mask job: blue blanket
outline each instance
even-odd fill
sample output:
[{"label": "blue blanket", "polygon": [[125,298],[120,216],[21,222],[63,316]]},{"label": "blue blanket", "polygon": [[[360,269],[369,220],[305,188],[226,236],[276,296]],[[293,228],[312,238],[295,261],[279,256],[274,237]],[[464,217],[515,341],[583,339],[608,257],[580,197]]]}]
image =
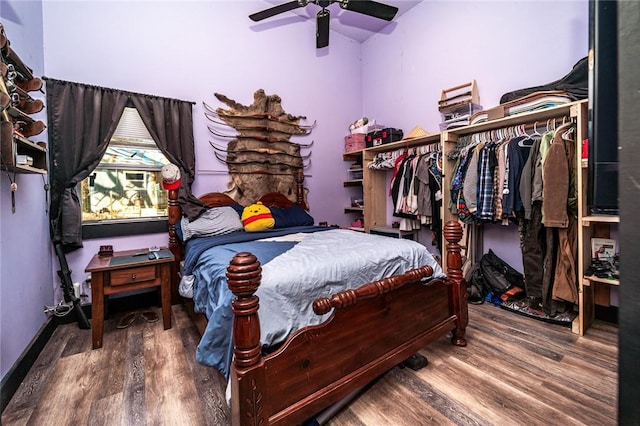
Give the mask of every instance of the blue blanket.
[{"label": "blue blanket", "polygon": [[194,302],[196,311],[205,313],[208,319],[208,323],[196,352],[196,359],[202,364],[216,367],[227,379],[232,358],[233,345],[232,337],[229,332],[232,328],[233,317],[231,309],[231,302],[234,296],[229,289],[225,277],[226,268],[233,256],[239,252],[248,251],[255,254],[262,266],[278,255],[292,248],[296,242],[244,242],[212,247],[201,256],[201,262],[207,267],[196,268],[195,275]]},{"label": "blue blanket", "polygon": [[232,328],[233,316],[231,312],[231,302],[234,296],[228,288],[225,275],[227,266],[235,254],[245,251],[253,253],[263,266],[275,257],[292,248],[297,243],[288,241],[254,241],[258,239],[282,236],[301,232],[305,233],[323,231],[330,229],[326,227],[302,226],[258,232],[238,232],[212,237],[190,239],[186,245],[183,275],[195,275],[193,296],[196,312],[206,313],[208,324],[196,352],[196,357],[199,362],[216,368],[228,378],[233,346],[232,337],[229,332]]},{"label": "blue blanket", "polygon": [[193,294],[196,311],[205,313],[209,320],[197,349],[196,358],[200,363],[215,367],[228,378],[233,349],[232,334],[233,315],[231,309],[232,294],[227,286],[225,272],[229,262],[237,252],[250,251],[260,260],[262,267],[262,281],[256,293],[260,300],[259,316],[261,328],[261,345],[271,346],[282,342],[293,332],[307,325],[318,324],[325,320],[331,313],[319,317],[313,312],[312,301],[319,297],[328,297],[347,288],[356,288],[360,285],[426,265],[433,266],[435,276],[443,276],[441,268],[424,246],[413,241],[368,234],[346,230],[316,227],[327,232],[306,232],[294,241],[245,241],[199,249],[200,255],[196,257],[189,252],[194,280]]}]

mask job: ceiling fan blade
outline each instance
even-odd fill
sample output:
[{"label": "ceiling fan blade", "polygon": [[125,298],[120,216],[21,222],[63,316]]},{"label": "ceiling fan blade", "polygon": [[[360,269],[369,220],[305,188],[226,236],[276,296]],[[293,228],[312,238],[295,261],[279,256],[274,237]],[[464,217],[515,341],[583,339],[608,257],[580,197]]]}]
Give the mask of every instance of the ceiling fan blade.
[{"label": "ceiling fan blade", "polygon": [[330,14],[328,10],[324,8],[318,12],[317,17],[316,46],[318,48],[323,48],[328,46],[329,42],[329,30]]},{"label": "ceiling fan blade", "polygon": [[294,0],[286,3],[249,15],[249,18],[254,21],[257,22],[270,17],[305,6],[306,6],[307,2],[299,2],[298,0]]},{"label": "ceiling fan blade", "polygon": [[374,1],[366,0],[348,0],[340,3],[341,7],[347,10],[367,15],[388,21],[392,21],[398,11],[397,7],[388,5]]}]

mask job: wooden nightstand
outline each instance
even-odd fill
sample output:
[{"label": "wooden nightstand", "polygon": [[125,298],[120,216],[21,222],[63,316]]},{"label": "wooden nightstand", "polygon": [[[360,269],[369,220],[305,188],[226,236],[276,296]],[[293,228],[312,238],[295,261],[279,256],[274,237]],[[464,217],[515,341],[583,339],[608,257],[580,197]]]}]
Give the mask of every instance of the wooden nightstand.
[{"label": "wooden nightstand", "polygon": [[92,315],[92,335],[93,349],[102,348],[104,312],[104,296],[129,291],[155,287],[160,287],[161,291],[163,324],[165,330],[171,328],[171,291],[170,286],[171,280],[170,276],[171,266],[174,261],[174,257],[168,249],[164,249],[158,252],[161,258],[150,260],[147,249],[114,252],[112,257],[103,257],[96,253],[84,271],[91,272]]}]

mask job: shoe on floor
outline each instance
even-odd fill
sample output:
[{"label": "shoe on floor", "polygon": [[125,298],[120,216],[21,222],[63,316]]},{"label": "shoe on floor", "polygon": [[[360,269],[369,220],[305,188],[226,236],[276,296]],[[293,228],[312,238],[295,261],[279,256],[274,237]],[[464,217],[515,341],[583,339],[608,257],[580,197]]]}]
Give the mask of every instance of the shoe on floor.
[{"label": "shoe on floor", "polygon": [[144,320],[150,323],[152,323],[158,321],[159,319],[158,315],[154,312],[150,311],[145,311],[147,312],[142,312],[141,315]]},{"label": "shoe on floor", "polygon": [[119,329],[123,329],[128,327],[138,318],[138,314],[139,313],[135,312],[133,313],[129,313],[123,316],[118,322],[116,326]]}]

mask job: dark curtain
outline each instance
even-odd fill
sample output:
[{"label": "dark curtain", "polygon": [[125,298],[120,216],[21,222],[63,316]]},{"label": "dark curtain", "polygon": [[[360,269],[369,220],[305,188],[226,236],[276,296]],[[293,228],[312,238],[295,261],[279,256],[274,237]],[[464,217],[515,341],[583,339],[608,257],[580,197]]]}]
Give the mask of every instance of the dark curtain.
[{"label": "dark curtain", "polygon": [[97,167],[117,126],[125,107],[129,103],[136,107],[154,140],[167,158],[181,169],[182,176],[179,203],[190,219],[196,217],[207,208],[190,193],[195,174],[195,159],[192,120],[191,103],[177,100],[152,96],[64,81],[46,79],[49,142],[50,154],[50,179],[51,201],[50,210],[51,238],[54,243],[62,243],[65,253],[82,247],[81,216],[80,200],[75,187]]},{"label": "dark curtain", "polygon": [[128,99],[126,93],[114,90],[49,79],[46,82],[46,90],[50,155],[49,162],[51,200],[50,209],[51,238],[54,244],[61,243],[65,252],[82,247],[81,218],[80,201],[75,186],[84,179],[95,169],[107,148],[111,137],[114,133]]}]

